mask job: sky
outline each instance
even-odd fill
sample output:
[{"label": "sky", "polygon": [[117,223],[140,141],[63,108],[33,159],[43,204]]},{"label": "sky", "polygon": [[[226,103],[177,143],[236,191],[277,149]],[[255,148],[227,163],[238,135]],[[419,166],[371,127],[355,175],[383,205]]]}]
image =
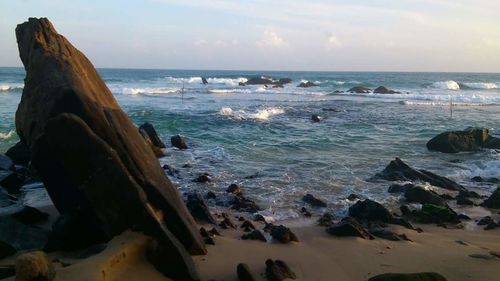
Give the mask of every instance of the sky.
[{"label": "sky", "polygon": [[65,36],[93,62],[96,67],[131,68],[192,69],[344,71],[425,71],[448,72],[500,72],[500,1],[494,0],[249,0],[144,0],[140,1],[94,0],[83,1],[77,0],[0,0],[0,66],[20,66],[14,30],[16,25],[31,17],[48,17],[61,35]]}]

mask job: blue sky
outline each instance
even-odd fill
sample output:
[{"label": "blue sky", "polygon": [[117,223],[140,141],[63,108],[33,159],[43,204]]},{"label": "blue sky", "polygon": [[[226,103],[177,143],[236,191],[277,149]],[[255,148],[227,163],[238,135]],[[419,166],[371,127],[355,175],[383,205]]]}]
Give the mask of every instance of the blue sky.
[{"label": "blue sky", "polygon": [[500,72],[500,1],[486,0],[325,0],[277,0],[273,1],[255,0],[160,0],[126,1],[103,0],[99,1],[27,0],[0,0],[0,66],[20,66],[14,32],[15,26],[30,17],[48,17],[60,33],[64,35],[98,67],[193,69],[297,70],[403,71],[435,71]]}]

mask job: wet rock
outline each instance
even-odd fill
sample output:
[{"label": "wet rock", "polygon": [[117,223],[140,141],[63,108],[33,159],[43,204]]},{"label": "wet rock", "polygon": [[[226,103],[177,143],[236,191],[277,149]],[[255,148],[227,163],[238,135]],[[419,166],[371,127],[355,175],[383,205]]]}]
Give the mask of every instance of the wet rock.
[{"label": "wet rock", "polygon": [[245,220],[241,225],[240,227],[245,229],[247,228],[251,229],[255,229],[255,227],[252,222],[251,222],[247,220]]},{"label": "wet rock", "polygon": [[314,122],[320,122],[322,119],[322,117],[318,115],[314,114],[311,116],[311,120]]},{"label": "wet rock", "polygon": [[211,214],[209,209],[205,201],[201,195],[201,194],[197,192],[193,192],[187,196],[187,202],[186,204],[192,216],[196,219],[202,222],[207,223],[216,224],[215,220]]},{"label": "wet rock", "polygon": [[402,205],[400,206],[400,210],[402,214],[402,215],[407,216],[411,214],[411,212],[410,208],[406,205]]},{"label": "wet rock", "polygon": [[440,206],[444,206],[445,205],[445,201],[436,193],[431,190],[427,190],[425,187],[421,186],[414,186],[410,188],[407,188],[404,194],[405,198],[407,202],[425,204],[431,204]]},{"label": "wet rock", "polygon": [[215,245],[215,241],[214,241],[212,236],[205,228],[201,227],[200,230],[200,235],[203,237],[205,244],[214,245]]},{"label": "wet rock", "polygon": [[220,223],[219,224],[220,227],[224,229],[232,228],[235,229],[237,228],[235,224],[232,221],[226,213],[222,214],[223,218],[223,221]]},{"label": "wet rock", "polygon": [[216,199],[216,194],[214,192],[210,191],[208,193],[207,191],[206,198],[209,199]]},{"label": "wet rock", "polygon": [[188,147],[185,140],[184,136],[177,134],[179,135],[172,136],[171,138],[171,142],[172,146],[182,150],[187,149],[188,149]]},{"label": "wet rock", "polygon": [[203,183],[211,182],[212,180],[211,176],[207,173],[202,173],[204,174],[201,174],[193,180],[194,182]]},{"label": "wet rock", "polygon": [[362,222],[370,222],[374,221],[385,222],[390,222],[393,216],[391,214],[384,206],[375,201],[368,199],[364,199],[366,200],[355,202],[357,203],[349,208],[349,216],[354,218]]},{"label": "wet rock", "polygon": [[361,199],[358,195],[354,194],[350,194],[347,198],[349,201],[353,201],[359,199]]},{"label": "wet rock", "polygon": [[500,179],[496,178],[483,178],[479,176],[474,176],[476,177],[471,178],[471,181],[475,182],[479,182],[494,183],[499,183],[500,181]]},{"label": "wet rock", "polygon": [[454,197],[449,194],[445,193],[443,194],[439,194],[440,197],[445,200],[451,200],[455,199]]},{"label": "wet rock", "polygon": [[421,273],[385,273],[372,277],[367,281],[447,281],[447,279],[438,273],[432,272],[425,272]]},{"label": "wet rock", "polygon": [[327,204],[323,201],[315,197],[311,194],[307,194],[302,198],[302,202],[303,201],[315,207],[327,207]]},{"label": "wet rock", "polygon": [[334,236],[341,237],[348,237],[346,236],[359,237],[365,239],[373,239],[373,237],[355,218],[349,217],[345,217],[338,223],[331,226],[326,229],[327,233],[328,233]]},{"label": "wet rock", "polygon": [[0,170],[7,171],[13,171],[15,170],[14,163],[9,157],[4,155],[0,154]]},{"label": "wet rock", "polygon": [[4,258],[12,255],[16,253],[17,251],[13,246],[7,243],[0,240],[0,260]]},{"label": "wet rock", "polygon": [[490,230],[498,228],[500,225],[498,223],[494,222],[489,222],[491,223],[488,223],[486,227],[485,226],[484,230]]},{"label": "wet rock", "polygon": [[29,206],[25,206],[22,210],[12,215],[12,217],[21,222],[24,224],[35,224],[47,221],[47,220],[49,216],[48,214],[37,209]]},{"label": "wet rock", "polygon": [[382,172],[376,174],[371,180],[376,180],[380,179],[392,181],[411,181],[418,180],[423,182],[427,182],[434,186],[440,187],[445,189],[458,191],[461,190],[465,190],[465,188],[457,183],[447,178],[440,176],[428,171],[422,170],[419,171],[412,168],[405,163],[401,159],[397,158],[391,162]]},{"label": "wet rock", "polygon": [[324,213],[318,220],[317,222],[319,226],[323,226],[328,227],[334,224],[334,219],[335,219],[334,215],[333,215],[329,213]]},{"label": "wet rock", "polygon": [[301,211],[302,214],[306,217],[310,217],[313,215],[304,207],[302,207],[300,211]]},{"label": "wet rock", "polygon": [[146,231],[159,240],[161,249],[168,253],[166,275],[184,278],[188,280],[197,279],[192,260],[189,254],[206,254],[205,246],[195,226],[194,221],[176,189],[165,174],[154,154],[144,141],[136,127],[122,110],[113,95],[85,55],[72,46],[66,38],[58,34],[50,22],[45,18],[40,19],[30,18],[29,21],[17,26],[16,33],[20,56],[26,71],[25,85],[22,97],[16,113],[16,129],[20,138],[29,148],[32,154],[32,164],[43,181],[53,203],[61,214],[71,214],[75,212],[82,212],[98,221],[98,229],[103,229],[107,240],[131,227],[138,231]]},{"label": "wet rock", "polygon": [[414,186],[414,185],[410,183],[406,184],[393,184],[389,186],[388,191],[390,193],[404,193],[407,189],[415,187]]},{"label": "wet rock", "polygon": [[210,234],[218,236],[221,236],[220,232],[215,228],[213,228],[209,231],[208,231]]},{"label": "wet rock", "polygon": [[230,185],[226,190],[227,193],[235,194],[238,195],[236,194],[240,194],[242,193],[241,190],[240,186],[238,184],[234,184],[234,183]]},{"label": "wet rock", "polygon": [[481,198],[481,195],[476,192],[467,190],[460,190],[459,193],[458,197],[475,198]]},{"label": "wet rock", "polygon": [[22,175],[16,172],[3,170],[0,170],[0,186],[4,188],[8,193],[12,194],[19,193],[19,191],[23,185],[25,181],[25,177]]},{"label": "wet rock", "polygon": [[267,240],[261,231],[257,230],[253,230],[252,232],[245,234],[242,237],[243,240],[256,240],[264,242],[267,242]]},{"label": "wet rock", "polygon": [[459,214],[458,217],[459,220],[464,220],[468,221],[472,219],[468,216],[464,214]]},{"label": "wet rock", "polygon": [[24,224],[15,219],[10,216],[2,216],[0,219],[0,240],[4,243],[9,245],[17,250],[21,250],[42,249],[46,243],[48,234],[47,231],[40,228],[27,225]]},{"label": "wet rock", "polygon": [[36,280],[50,281],[54,280],[56,275],[56,271],[54,266],[47,255],[43,252],[39,251],[34,251],[36,252],[31,252],[20,255],[16,260],[16,281],[38,281]]},{"label": "wet rock", "polygon": [[482,206],[490,208],[499,209],[500,209],[500,188],[497,188],[492,194],[490,197],[485,200],[482,204]]},{"label": "wet rock", "polygon": [[477,225],[487,225],[491,223],[495,223],[494,222],[493,218],[489,216],[486,216],[482,218],[477,222]]},{"label": "wet rock", "polygon": [[474,202],[471,200],[463,196],[458,196],[456,201],[457,205],[461,205],[461,206],[465,205],[470,206],[474,205]]},{"label": "wet rock", "polygon": [[440,206],[429,204],[424,204],[421,209],[422,210],[416,211],[411,212],[420,222],[425,223],[445,223],[443,222],[459,223],[458,214],[449,207],[447,206]]},{"label": "wet rock", "polygon": [[274,260],[269,259],[267,260],[266,261],[266,276],[269,281],[282,281],[286,279],[291,279],[295,280],[296,279],[296,275],[289,267],[284,261],[278,260],[272,261]]},{"label": "wet rock", "polygon": [[292,79],[288,78],[280,78],[277,83],[281,84],[282,85],[288,84],[292,82]]},{"label": "wet rock", "polygon": [[386,240],[395,241],[412,241],[405,235],[407,234],[398,234],[392,231],[386,229],[380,228],[373,228],[375,229],[370,229],[369,231],[372,235]]},{"label": "wet rock", "polygon": [[357,86],[352,88],[348,90],[347,91],[347,92],[352,93],[370,93],[372,90],[368,88],[359,86]]},{"label": "wet rock", "polygon": [[245,212],[254,213],[261,210],[261,208],[252,200],[245,197],[240,194],[241,195],[234,196],[233,200],[231,202],[232,206],[231,207],[232,209]]},{"label": "wet rock", "polygon": [[430,140],[427,144],[427,148],[432,151],[437,151],[445,153],[457,153],[463,151],[476,151],[482,148],[500,149],[500,139],[491,136],[488,129],[482,128],[469,128],[463,131],[454,131],[441,133]]},{"label": "wet rock", "polygon": [[163,142],[159,137],[155,129],[152,124],[146,122],[139,127],[139,132],[142,136],[146,142],[151,148],[157,157],[161,157],[164,156],[162,149],[166,148],[165,144]]},{"label": "wet rock", "polygon": [[241,263],[237,265],[237,275],[239,280],[242,281],[254,281],[258,280],[254,277],[247,264]]},{"label": "wet rock", "polygon": [[377,87],[373,92],[375,93],[384,94],[397,94],[401,93],[399,91],[391,90],[383,86],[381,86]]},{"label": "wet rock", "polygon": [[179,170],[172,166],[167,164],[166,164],[162,166],[163,169],[167,174],[168,175],[172,177],[180,177],[180,173]]},{"label": "wet rock", "polygon": [[302,82],[296,87],[305,88],[314,87],[318,86],[318,85],[312,82],[308,81],[304,82]]},{"label": "wet rock", "polygon": [[5,155],[9,157],[15,165],[28,166],[29,163],[31,159],[31,155],[28,147],[21,142],[17,142],[14,146],[10,148],[6,151]]},{"label": "wet rock", "polygon": [[274,84],[274,83],[273,79],[265,77],[253,77],[249,79],[243,84],[245,85],[269,85]]},{"label": "wet rock", "polygon": [[272,225],[270,228],[270,234],[272,238],[282,243],[299,242],[299,240],[295,234],[288,228],[282,225],[276,226]]},{"label": "wet rock", "polygon": [[260,222],[267,223],[265,217],[259,214],[257,214],[255,215],[253,220],[257,222]]},{"label": "wet rock", "polygon": [[202,80],[202,84],[208,84],[208,82],[206,78],[204,77],[202,77],[201,80]]}]

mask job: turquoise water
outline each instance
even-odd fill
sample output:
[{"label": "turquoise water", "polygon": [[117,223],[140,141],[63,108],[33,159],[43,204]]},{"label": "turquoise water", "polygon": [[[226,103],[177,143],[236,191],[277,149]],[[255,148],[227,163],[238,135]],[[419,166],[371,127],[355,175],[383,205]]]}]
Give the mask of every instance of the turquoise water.
[{"label": "turquoise water", "polygon": [[[389,183],[372,183],[365,180],[385,167],[393,158],[400,157],[411,165],[430,170],[458,181],[477,191],[490,191],[494,186],[473,184],[469,179],[474,176],[500,177],[500,155],[494,151],[448,155],[427,151],[425,144],[431,137],[445,130],[463,129],[469,126],[488,127],[494,133],[500,131],[500,74],[432,73],[274,72],[101,69],[100,73],[122,107],[137,125],[147,121],[154,125],[164,141],[169,145],[170,136],[179,133],[185,135],[191,148],[185,152],[167,147],[167,156],[159,160],[163,164],[169,164],[180,170],[180,176],[172,178],[182,191],[191,190],[223,192],[229,184],[235,182],[242,185],[243,192],[265,208],[264,214],[281,218],[298,217],[297,207],[302,206],[300,199],[305,193],[311,193],[326,200],[333,211],[343,212],[350,202],[343,199],[351,193],[357,193],[395,206],[399,199],[386,193]],[[17,68],[0,68],[0,153],[17,141],[14,131],[14,113],[21,97],[24,71]],[[237,86],[248,78],[261,75],[279,78],[289,77],[294,81],[281,90],[260,86]],[[334,93],[355,86],[377,87],[381,85],[403,92],[395,95]],[[209,172],[215,180],[207,185],[192,182],[196,174]],[[304,89],[295,87],[303,80],[315,82],[320,86]],[[311,123],[311,114],[317,114],[325,118],[319,123]],[[453,102],[453,118],[450,118],[450,98]],[[201,85],[201,77],[206,77],[209,85]],[[182,168],[186,164],[190,164],[190,168]]]}]

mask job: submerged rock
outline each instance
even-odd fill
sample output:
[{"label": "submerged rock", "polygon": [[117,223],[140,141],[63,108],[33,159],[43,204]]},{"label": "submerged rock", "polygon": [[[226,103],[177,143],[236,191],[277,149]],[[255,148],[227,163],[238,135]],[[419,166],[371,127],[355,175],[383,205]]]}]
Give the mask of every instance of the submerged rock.
[{"label": "submerged rock", "polygon": [[489,130],[485,128],[469,128],[463,131],[453,131],[441,133],[430,140],[427,144],[427,148],[432,151],[437,151],[445,153],[457,153],[463,151],[475,151],[483,148],[500,149],[500,139],[489,135]]},{"label": "submerged rock", "polygon": [[242,193],[241,190],[240,186],[238,184],[234,184],[234,183],[230,185],[226,190],[227,193],[235,194],[237,195]]},{"label": "submerged rock", "polygon": [[189,253],[204,254],[206,250],[202,239],[194,225],[194,221],[177,191],[161,168],[154,154],[145,142],[135,126],[121,109],[114,97],[88,59],[62,36],[58,34],[50,22],[46,18],[37,19],[31,17],[29,21],[17,26],[16,33],[20,56],[26,71],[25,84],[22,97],[16,115],[16,128],[21,141],[27,145],[32,154],[32,164],[39,174],[55,206],[61,214],[83,212],[95,216],[104,228],[108,240],[130,227],[153,234],[170,257],[163,261],[169,263],[170,272],[165,275],[188,280],[199,280]]},{"label": "submerged rock", "polygon": [[172,136],[171,138],[171,142],[172,146],[182,150],[187,149],[188,149],[188,145],[186,143],[184,136],[177,134],[179,135]]},{"label": "submerged rock", "polygon": [[311,194],[307,194],[302,198],[302,202],[303,201],[315,207],[327,207],[327,204],[323,201],[315,197]]},{"label": "submerged rock", "polygon": [[322,118],[321,116],[315,114],[311,116],[311,120],[314,122],[321,122]]},{"label": "submerged rock", "polygon": [[492,195],[483,202],[482,205],[489,208],[500,209],[500,188],[497,188],[492,194]]},{"label": "submerged rock", "polygon": [[253,77],[249,79],[243,84],[245,85],[269,85],[274,84],[274,80],[270,78],[264,77]]},{"label": "submerged rock", "polygon": [[318,86],[318,85],[312,82],[308,81],[304,82],[302,82],[296,87],[305,88],[314,87]]},{"label": "submerged rock", "polygon": [[269,259],[267,260],[266,261],[266,276],[269,281],[282,281],[286,279],[291,279],[295,280],[296,279],[296,275],[283,260],[276,260],[274,261],[270,259]]},{"label": "submerged rock", "polygon": [[447,279],[441,275],[437,273],[433,272],[425,272],[423,273],[385,273],[372,277],[367,281],[447,281]]},{"label": "submerged rock", "polygon": [[377,173],[372,179],[373,180],[380,179],[392,181],[412,181],[416,180],[424,182],[428,182],[431,185],[451,190],[461,191],[459,190],[466,190],[463,186],[445,177],[440,176],[428,171],[422,170],[416,170],[412,168],[405,163],[401,159],[397,158],[391,162],[382,172]]},{"label": "submerged rock", "polygon": [[152,124],[151,124],[147,122],[145,123],[139,127],[139,131],[148,145],[149,145],[157,157],[165,156],[162,150],[162,149],[166,148],[165,144],[163,142],[159,137],[155,129]]},{"label": "submerged rock", "polygon": [[373,92],[375,93],[384,94],[397,94],[401,93],[399,91],[391,90],[383,86],[381,86],[377,87]]},{"label": "submerged rock", "polygon": [[208,84],[208,82],[206,78],[204,77],[202,77],[201,80],[202,80],[202,84]]},{"label": "submerged rock", "polygon": [[357,86],[352,88],[348,90],[347,91],[347,92],[352,93],[370,93],[372,90],[368,88],[359,86]]}]

